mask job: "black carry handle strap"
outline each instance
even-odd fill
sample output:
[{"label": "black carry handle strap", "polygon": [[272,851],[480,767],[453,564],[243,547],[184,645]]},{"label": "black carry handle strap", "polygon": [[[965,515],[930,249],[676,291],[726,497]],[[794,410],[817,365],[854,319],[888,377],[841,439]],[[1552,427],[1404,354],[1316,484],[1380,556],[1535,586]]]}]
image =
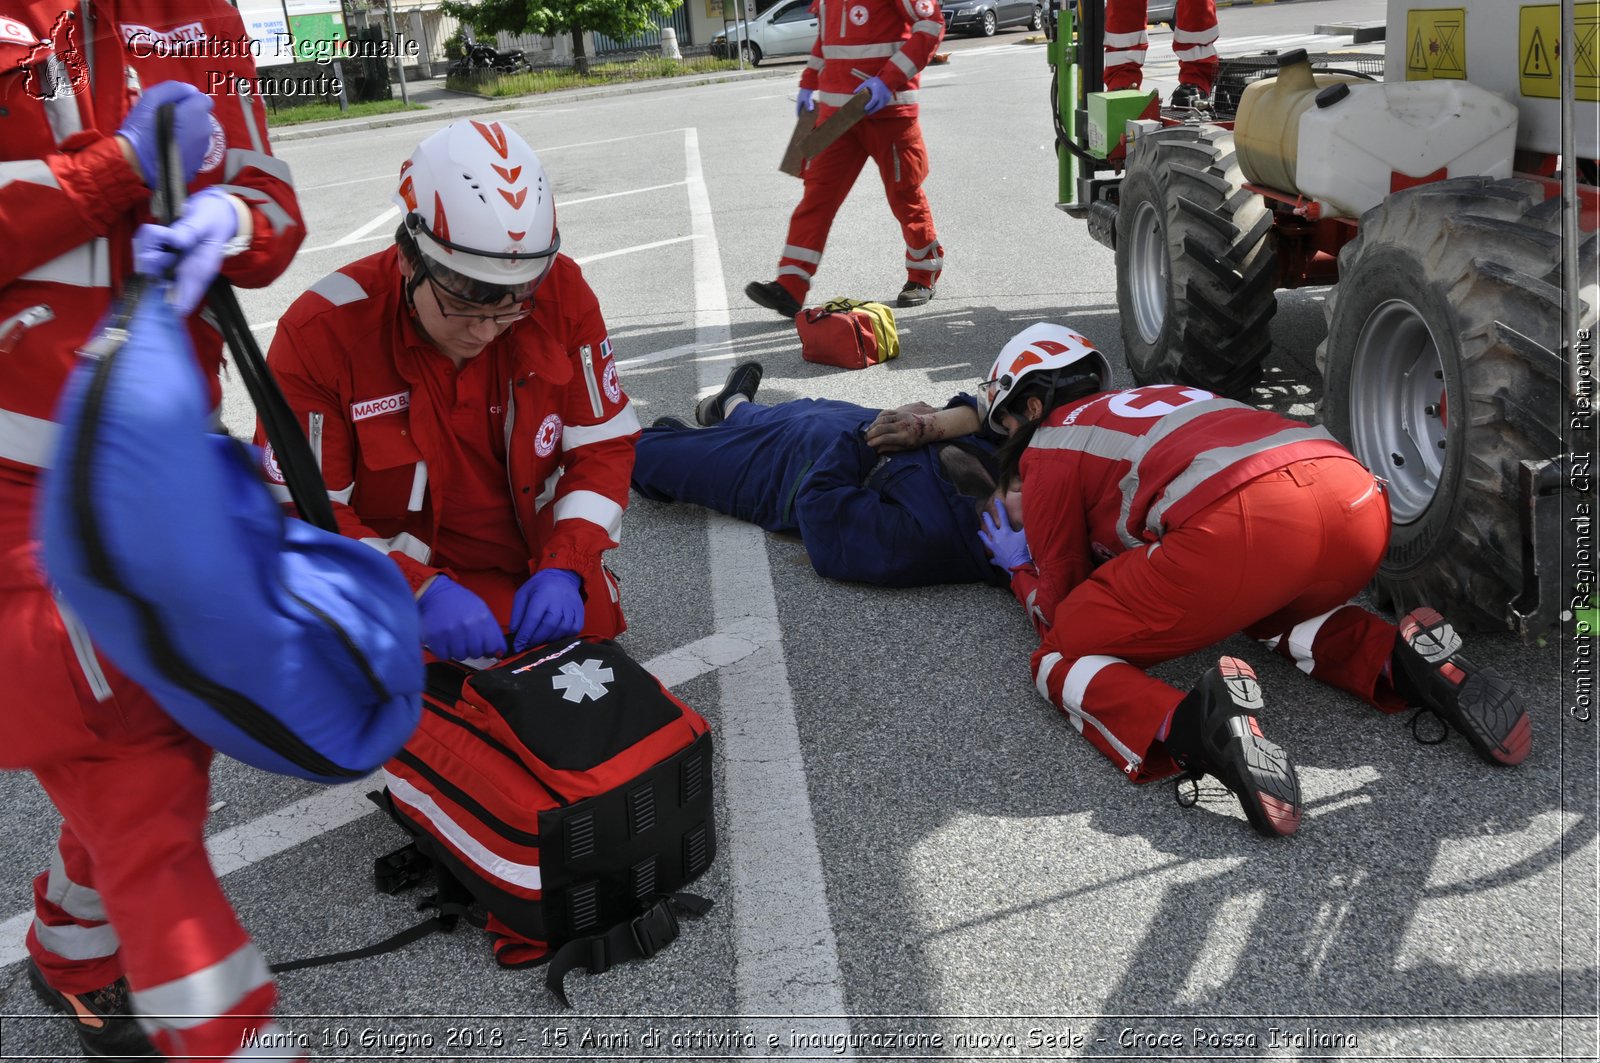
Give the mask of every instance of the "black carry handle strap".
[{"label": "black carry handle strap", "polygon": [[697,918],[710,910],[713,902],[692,894],[678,893],[659,900],[639,917],[618,924],[603,933],[569,941],[552,955],[547,969],[546,986],[566,1009],[572,1008],[564,987],[564,976],[575,968],[584,967],[590,974],[601,974],[620,963],[636,959],[648,959],[672,943],[678,936],[679,928],[674,909]]},{"label": "black carry handle strap", "polygon": [[[208,293],[207,302],[255,406],[292,499],[303,519],[327,532],[339,532],[319,466],[289,404],[271,374],[249,328],[230,283],[220,275],[214,279]],[[169,224],[180,215],[185,199],[181,159],[173,133],[174,105],[166,104],[157,109],[156,122],[160,167],[151,211],[162,224]]]}]

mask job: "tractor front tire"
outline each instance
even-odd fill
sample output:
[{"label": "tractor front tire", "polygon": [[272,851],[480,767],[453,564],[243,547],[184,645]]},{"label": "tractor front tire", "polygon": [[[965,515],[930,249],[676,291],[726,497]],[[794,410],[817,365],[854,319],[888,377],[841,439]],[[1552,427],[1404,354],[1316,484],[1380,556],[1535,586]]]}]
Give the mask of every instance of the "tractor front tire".
[{"label": "tractor front tire", "polygon": [[[1399,613],[1421,604],[1432,605],[1461,626],[1505,630],[1521,588],[1524,559],[1518,489],[1520,461],[1554,457],[1562,451],[1561,260],[1559,199],[1545,200],[1532,182],[1477,177],[1442,181],[1396,193],[1362,217],[1358,236],[1340,252],[1340,280],[1325,303],[1329,334],[1317,352],[1325,383],[1323,422],[1375,474],[1387,481],[1393,527],[1389,548],[1374,580],[1377,597]],[[1594,328],[1596,239],[1591,235],[1580,257],[1585,269],[1575,290],[1584,300],[1583,321]]]},{"label": "tractor front tire", "polygon": [[1232,398],[1248,398],[1271,347],[1270,322],[1276,310],[1276,256],[1271,213],[1260,196],[1243,188],[1244,178],[1235,157],[1233,133],[1217,125],[1171,127],[1138,137],[1131,146],[1120,191],[1116,244],[1117,294],[1125,356],[1136,383],[1186,383]]}]

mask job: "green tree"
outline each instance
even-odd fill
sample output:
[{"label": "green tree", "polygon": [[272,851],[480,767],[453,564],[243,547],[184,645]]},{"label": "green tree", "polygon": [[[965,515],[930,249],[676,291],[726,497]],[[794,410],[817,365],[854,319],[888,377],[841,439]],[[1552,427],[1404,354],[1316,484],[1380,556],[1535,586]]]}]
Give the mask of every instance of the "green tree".
[{"label": "green tree", "polygon": [[548,36],[569,33],[573,44],[574,68],[580,74],[587,74],[589,65],[583,42],[583,31],[590,30],[619,40],[655,29],[657,16],[669,14],[680,6],[683,0],[483,0],[476,2],[445,0],[441,10],[471,25],[478,34],[491,35],[503,31],[513,34],[538,34]]}]

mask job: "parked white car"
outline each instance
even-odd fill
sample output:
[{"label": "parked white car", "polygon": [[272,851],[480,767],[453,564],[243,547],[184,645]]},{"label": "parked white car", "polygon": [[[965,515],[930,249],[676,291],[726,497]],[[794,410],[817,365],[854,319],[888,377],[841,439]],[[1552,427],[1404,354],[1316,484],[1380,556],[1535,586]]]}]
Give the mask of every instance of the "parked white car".
[{"label": "parked white car", "polygon": [[[812,0],[783,0],[745,25],[747,37],[743,42],[746,61],[757,65],[766,57],[805,55],[810,53],[817,36],[818,20],[810,10]],[[732,26],[713,37],[710,47],[711,53],[718,58],[733,58],[741,40],[738,28]],[[729,45],[730,35],[736,43]]]}]

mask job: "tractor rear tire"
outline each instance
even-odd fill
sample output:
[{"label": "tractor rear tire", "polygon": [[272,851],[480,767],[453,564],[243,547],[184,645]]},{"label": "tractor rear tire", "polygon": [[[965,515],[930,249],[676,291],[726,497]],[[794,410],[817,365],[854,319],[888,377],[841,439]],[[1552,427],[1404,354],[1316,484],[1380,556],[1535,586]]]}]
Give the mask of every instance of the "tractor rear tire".
[{"label": "tractor rear tire", "polygon": [[1271,347],[1270,322],[1276,310],[1277,263],[1271,213],[1260,196],[1247,190],[1235,155],[1233,133],[1216,125],[1200,125],[1161,130],[1136,138],[1130,149],[1117,214],[1116,263],[1120,317],[1126,359],[1136,383],[1186,383],[1232,398],[1248,398]]},{"label": "tractor rear tire", "polygon": [[[1375,577],[1376,597],[1399,613],[1427,603],[1465,627],[1505,630],[1521,588],[1524,559],[1519,504],[1519,462],[1553,457],[1563,450],[1562,288],[1559,199],[1544,200],[1533,182],[1476,177],[1437,182],[1394,194],[1362,217],[1357,237],[1340,252],[1340,280],[1324,304],[1329,332],[1317,355],[1326,385],[1323,422],[1373,472],[1387,481],[1393,526],[1388,552]],[[1591,235],[1581,255],[1582,320],[1594,328],[1596,239]]]}]

